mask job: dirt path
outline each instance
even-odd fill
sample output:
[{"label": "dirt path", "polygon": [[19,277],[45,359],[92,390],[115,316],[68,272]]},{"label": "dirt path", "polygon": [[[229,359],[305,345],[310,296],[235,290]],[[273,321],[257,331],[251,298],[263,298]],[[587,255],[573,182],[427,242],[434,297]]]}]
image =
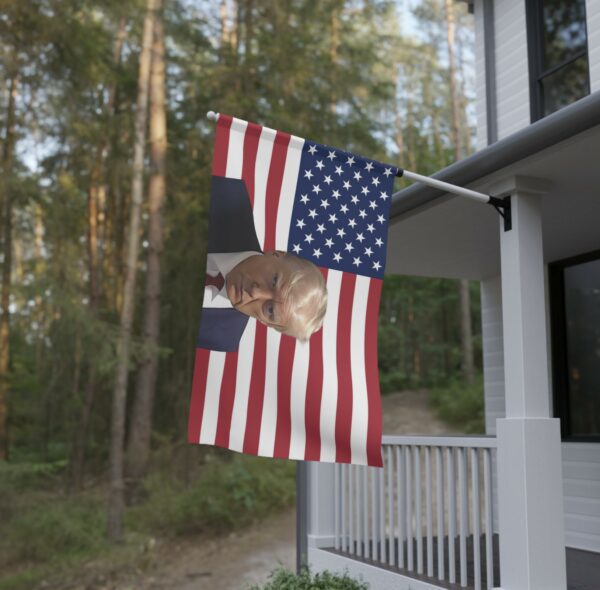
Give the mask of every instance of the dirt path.
[{"label": "dirt path", "polygon": [[[117,567],[111,568],[95,563],[72,575],[77,578],[60,584],[48,584],[41,587],[50,590],[245,590],[252,584],[262,584],[267,581],[269,573],[279,565],[295,570],[295,508],[284,513],[271,516],[259,524],[226,536],[207,540],[195,538],[168,543],[160,542],[150,551],[146,566],[142,569]],[[448,434],[454,432],[437,418],[428,405],[428,391],[422,390],[401,392],[384,396],[382,400],[384,434]]]}]

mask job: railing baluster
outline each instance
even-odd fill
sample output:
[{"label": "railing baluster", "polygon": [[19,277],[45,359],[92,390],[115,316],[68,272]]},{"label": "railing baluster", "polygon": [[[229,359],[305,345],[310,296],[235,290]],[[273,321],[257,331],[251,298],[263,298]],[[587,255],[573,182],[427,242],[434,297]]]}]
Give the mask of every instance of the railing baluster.
[{"label": "railing baluster", "polygon": [[341,502],[340,493],[340,464],[334,464],[334,518],[335,540],[334,545],[336,550],[340,550],[340,506]]},{"label": "railing baluster", "polygon": [[472,466],[471,464],[472,474],[472,517],[473,539],[474,582],[474,586],[475,590],[481,590],[481,566],[480,543],[480,498],[479,463],[479,452],[477,448],[473,448],[471,454]]},{"label": "railing baluster", "polygon": [[384,489],[385,485],[384,478],[384,469],[377,468],[376,473],[378,478],[379,494],[379,499],[378,503],[379,507],[379,559],[382,563],[386,561],[386,548],[385,544],[386,540],[385,529],[385,502]]},{"label": "railing baluster", "polygon": [[379,550],[377,542],[379,535],[379,483],[376,471],[377,468],[369,468],[370,473],[371,485],[371,556],[373,560],[378,560]]},{"label": "railing baluster", "polygon": [[363,520],[363,553],[366,558],[370,558],[371,554],[370,552],[369,535],[369,513],[368,506],[369,508],[368,481],[368,467],[364,466],[362,467],[363,477],[362,481],[363,485],[363,504],[362,508]]},{"label": "railing baluster", "polygon": [[467,584],[467,563],[466,546],[468,530],[468,516],[467,485],[466,458],[465,449],[461,446],[458,450],[459,465],[458,463],[459,473],[459,487],[460,509],[460,583],[464,588]]},{"label": "railing baluster", "polygon": [[423,573],[423,559],[422,526],[421,518],[422,516],[421,493],[422,489],[421,476],[421,455],[419,446],[414,446],[415,458],[415,515],[416,517],[415,534],[417,546],[417,573]]},{"label": "railing baluster", "polygon": [[363,538],[364,534],[363,531],[362,510],[361,512],[362,504],[362,474],[363,466],[356,466],[355,469],[356,482],[355,480],[356,504],[356,535],[357,555],[361,557],[363,556]]},{"label": "railing baluster", "polygon": [[[494,586],[493,475],[492,450],[497,447],[493,437],[480,438],[440,437],[404,437],[385,437],[382,447],[383,469],[345,464],[334,464],[334,538],[332,543],[337,551],[413,572],[474,590],[492,590]],[[472,553],[468,546],[471,535],[473,540]]]},{"label": "railing baluster", "polygon": [[406,446],[405,449],[406,486],[406,515],[407,549],[407,567],[409,571],[414,571],[413,548],[413,529],[412,506],[412,450],[410,446]]},{"label": "railing baluster", "polygon": [[444,559],[444,498],[443,475],[443,462],[442,451],[440,447],[435,447],[436,465],[436,476],[437,508],[437,538],[438,542],[437,547],[438,579],[443,581],[445,576]]},{"label": "railing baluster", "polygon": [[396,454],[398,470],[397,473],[397,481],[398,497],[397,501],[398,519],[398,565],[401,569],[405,567],[404,550],[404,544],[406,524],[406,520],[405,516],[406,512],[405,487],[406,474],[405,465],[405,448],[399,445],[396,449]]},{"label": "railing baluster", "polygon": [[431,449],[428,445],[425,449],[426,490],[426,500],[427,522],[427,576],[433,576],[433,539],[432,532],[433,528],[432,505],[432,484],[431,461]]},{"label": "railing baluster", "polygon": [[447,448],[447,455],[448,491],[448,533],[449,555],[449,583],[456,583],[456,566],[455,549],[456,527],[456,485],[454,465],[455,463],[455,454],[453,448]]},{"label": "railing baluster", "polygon": [[341,489],[341,551],[347,551],[347,501],[348,497],[347,492],[347,477],[349,465],[347,464],[342,464],[341,467],[340,477]]},{"label": "railing baluster", "polygon": [[485,510],[486,544],[486,585],[488,590],[490,590],[494,587],[493,576],[494,565],[493,554],[493,527],[492,504],[491,469],[491,449],[484,449],[484,488]]},{"label": "railing baluster", "polygon": [[393,469],[394,463],[394,458],[391,445],[386,447],[387,477],[388,505],[388,538],[387,563],[390,565],[395,566],[396,562],[394,546],[394,513],[393,509],[394,489]]},{"label": "railing baluster", "polygon": [[354,533],[355,529],[354,525],[355,517],[354,507],[355,485],[355,467],[352,465],[348,465],[348,516],[349,550],[350,554],[355,554],[356,550],[354,543]]}]

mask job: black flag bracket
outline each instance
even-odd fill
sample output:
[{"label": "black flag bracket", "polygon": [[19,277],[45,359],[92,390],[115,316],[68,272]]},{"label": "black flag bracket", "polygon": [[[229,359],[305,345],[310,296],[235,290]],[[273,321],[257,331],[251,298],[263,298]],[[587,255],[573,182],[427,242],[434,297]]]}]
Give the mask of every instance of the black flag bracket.
[{"label": "black flag bracket", "polygon": [[504,219],[504,231],[508,231],[512,229],[511,204],[511,196],[509,195],[502,198],[494,197],[490,195],[488,203],[493,206]]},{"label": "black flag bracket", "polygon": [[502,198],[488,195],[429,177],[425,176],[399,168],[396,175],[398,177],[404,177],[417,182],[420,182],[441,190],[470,198],[474,200],[492,205],[502,217],[504,221],[504,231],[512,230],[511,205],[510,195]]}]

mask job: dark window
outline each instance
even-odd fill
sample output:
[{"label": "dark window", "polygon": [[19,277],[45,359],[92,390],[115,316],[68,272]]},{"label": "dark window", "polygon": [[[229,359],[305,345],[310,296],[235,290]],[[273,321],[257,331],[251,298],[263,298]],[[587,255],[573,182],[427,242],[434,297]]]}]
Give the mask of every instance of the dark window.
[{"label": "dark window", "polygon": [[531,118],[532,122],[541,118],[589,94],[589,73],[585,5],[585,0],[527,0],[527,18],[530,82]]},{"label": "dark window", "polygon": [[555,416],[560,418],[563,438],[573,440],[600,441],[600,251],[556,262],[549,265],[552,340],[553,382]]}]

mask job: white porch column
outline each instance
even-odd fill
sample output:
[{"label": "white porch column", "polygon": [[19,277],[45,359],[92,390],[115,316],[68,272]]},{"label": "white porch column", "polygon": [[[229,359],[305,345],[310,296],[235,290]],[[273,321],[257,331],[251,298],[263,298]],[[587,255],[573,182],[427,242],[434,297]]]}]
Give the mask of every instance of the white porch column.
[{"label": "white porch column", "polygon": [[335,504],[334,491],[335,487],[334,476],[335,464],[329,463],[307,462],[308,468],[308,491],[309,495],[308,534],[308,547],[333,547],[335,543]]},{"label": "white porch column", "polygon": [[511,194],[512,230],[505,232],[500,218],[501,263],[506,417],[497,420],[499,528],[500,543],[501,585],[504,590],[566,590],[566,564],[564,534],[561,447],[559,420],[551,417],[546,330],[541,212],[541,198],[547,187],[542,181],[530,178],[514,177],[493,188],[492,194]]}]

